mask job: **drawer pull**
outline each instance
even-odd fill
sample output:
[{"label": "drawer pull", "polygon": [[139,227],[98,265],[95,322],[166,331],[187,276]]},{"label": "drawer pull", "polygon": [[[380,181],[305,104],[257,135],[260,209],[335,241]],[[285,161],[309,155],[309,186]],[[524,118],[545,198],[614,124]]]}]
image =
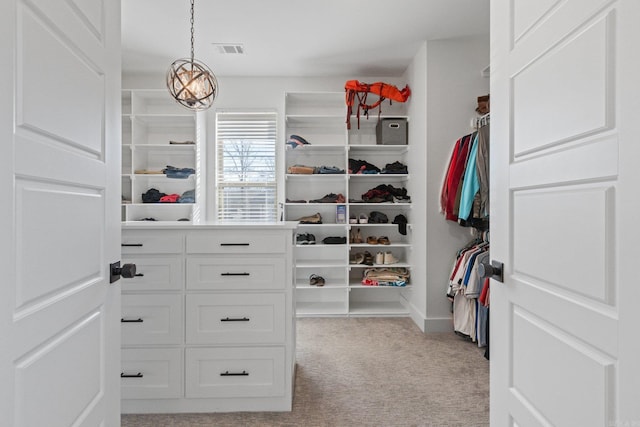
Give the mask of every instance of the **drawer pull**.
[{"label": "drawer pull", "polygon": [[249,376],[249,373],[243,370],[241,373],[233,372],[230,373],[229,371],[223,372],[225,373],[220,373],[220,376]]},{"label": "drawer pull", "polygon": [[221,273],[221,276],[250,276],[250,273],[245,272],[241,273],[232,273],[226,272],[228,273]]},{"label": "drawer pull", "polygon": [[142,323],[145,321],[141,318],[135,319],[127,319],[121,318],[121,323]]},{"label": "drawer pull", "polygon": [[143,374],[139,372],[136,374],[129,374],[121,373],[121,378],[143,378]]},{"label": "drawer pull", "polygon": [[141,243],[122,243],[121,246],[124,247],[143,247],[143,244]]},{"label": "drawer pull", "polygon": [[222,322],[228,322],[245,321],[250,321],[250,318],[245,317],[241,318],[231,318],[227,317],[219,320]]},{"label": "drawer pull", "polygon": [[144,277],[144,274],[142,273],[139,273],[135,274],[135,277]]},{"label": "drawer pull", "polygon": [[221,243],[220,246],[250,246],[250,243]]}]

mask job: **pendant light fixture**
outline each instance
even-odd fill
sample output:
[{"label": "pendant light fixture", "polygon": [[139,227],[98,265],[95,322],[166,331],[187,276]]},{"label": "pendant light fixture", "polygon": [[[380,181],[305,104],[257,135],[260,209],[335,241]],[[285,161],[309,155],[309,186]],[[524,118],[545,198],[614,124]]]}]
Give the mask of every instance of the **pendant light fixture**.
[{"label": "pendant light fixture", "polygon": [[215,76],[208,66],[194,58],[194,0],[191,0],[191,57],[179,59],[173,62],[167,71],[166,80],[167,87],[172,97],[180,104],[188,109],[197,111],[208,109],[212,104],[218,92],[218,83]]}]

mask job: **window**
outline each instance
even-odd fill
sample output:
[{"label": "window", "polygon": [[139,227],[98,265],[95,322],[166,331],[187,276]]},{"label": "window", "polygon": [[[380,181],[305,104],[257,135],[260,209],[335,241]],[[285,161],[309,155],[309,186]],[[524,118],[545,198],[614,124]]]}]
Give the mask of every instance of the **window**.
[{"label": "window", "polygon": [[277,220],[276,175],[276,113],[249,113],[217,112],[216,117],[216,159],[217,219],[223,221],[273,221]]}]

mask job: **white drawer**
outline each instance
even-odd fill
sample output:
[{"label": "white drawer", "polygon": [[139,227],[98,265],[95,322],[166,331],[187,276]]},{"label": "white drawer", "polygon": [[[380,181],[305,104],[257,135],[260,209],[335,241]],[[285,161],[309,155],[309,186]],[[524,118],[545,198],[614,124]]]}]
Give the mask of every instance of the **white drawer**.
[{"label": "white drawer", "polygon": [[183,252],[184,245],[182,234],[169,233],[165,230],[155,230],[147,232],[123,232],[121,243],[121,254],[160,254],[169,253],[178,254]]},{"label": "white drawer", "polygon": [[122,349],[121,354],[121,398],[128,399],[171,398],[178,398],[183,396],[183,351],[179,348],[164,349],[159,347],[152,349]]},{"label": "white drawer", "polygon": [[209,397],[222,398],[245,397],[264,397],[285,396],[285,354],[284,347],[245,347],[243,348],[187,348],[185,355],[185,395],[189,398],[202,398]]},{"label": "white drawer", "polygon": [[187,253],[217,253],[221,254],[266,253],[285,253],[287,245],[287,239],[291,239],[291,234],[275,230],[216,230],[205,232],[191,232],[187,234],[186,243]]},{"label": "white drawer", "polygon": [[285,269],[286,263],[284,257],[256,257],[188,256],[187,261],[187,289],[236,290],[284,289],[286,274]]},{"label": "white drawer", "polygon": [[170,344],[178,344],[182,342],[183,332],[183,301],[182,296],[177,294],[169,295],[156,295],[122,294],[121,324],[123,345]]},{"label": "white drawer", "polygon": [[186,340],[188,344],[232,344],[283,343],[285,338],[285,319],[286,314],[284,294],[189,294],[186,298]]},{"label": "white drawer", "polygon": [[137,276],[130,279],[122,279],[122,291],[169,290],[181,290],[183,287],[183,268],[184,262],[180,256],[157,256],[138,255],[134,256],[124,256],[121,263],[132,263],[136,264],[136,268]]}]

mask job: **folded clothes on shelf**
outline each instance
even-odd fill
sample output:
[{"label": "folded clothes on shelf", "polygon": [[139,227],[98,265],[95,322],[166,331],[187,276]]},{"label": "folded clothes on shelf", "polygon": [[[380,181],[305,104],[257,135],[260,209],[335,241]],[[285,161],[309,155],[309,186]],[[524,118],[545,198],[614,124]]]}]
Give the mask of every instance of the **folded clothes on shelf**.
[{"label": "folded clothes on shelf", "polygon": [[173,166],[167,165],[165,169],[161,170],[168,178],[187,179],[190,175],[195,174],[195,169],[191,168],[178,168]]},{"label": "folded clothes on shelf", "polygon": [[348,163],[349,173],[351,174],[380,173],[380,168],[366,161],[349,158]]},{"label": "folded clothes on shelf", "polygon": [[386,164],[384,169],[380,172],[383,174],[406,174],[408,173],[408,169],[406,165],[398,161],[388,164]]}]

